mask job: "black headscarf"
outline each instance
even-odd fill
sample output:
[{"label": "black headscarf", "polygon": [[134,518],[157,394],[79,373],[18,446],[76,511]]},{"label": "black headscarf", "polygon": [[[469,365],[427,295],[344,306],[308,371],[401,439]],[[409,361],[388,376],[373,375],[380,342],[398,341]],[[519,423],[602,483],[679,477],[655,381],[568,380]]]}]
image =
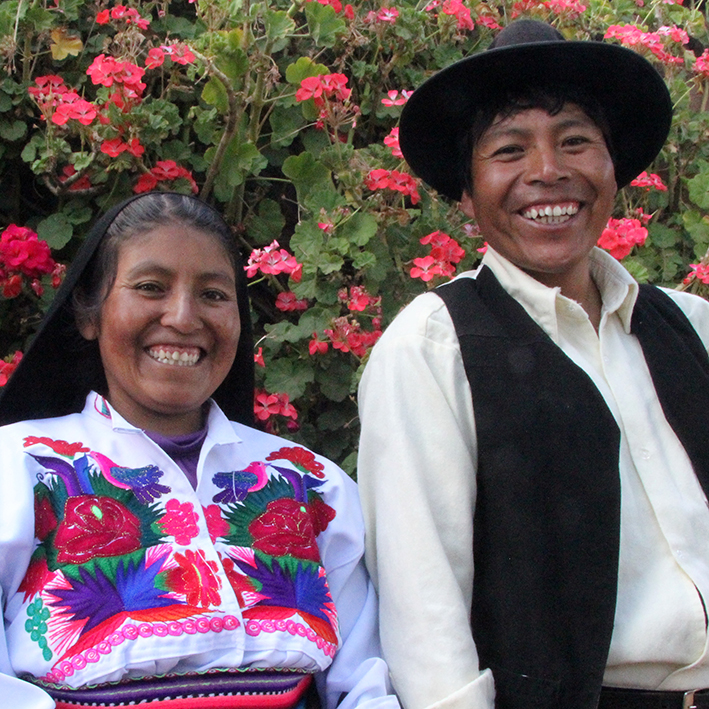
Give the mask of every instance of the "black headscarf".
[{"label": "black headscarf", "polygon": [[[88,267],[92,268],[95,262],[93,257],[110,226],[126,206],[140,199],[148,199],[157,193],[147,193],[132,197],[115,206],[99,219],[90,231],[70,267],[33,341],[6,385],[0,391],[0,425],[31,419],[59,416],[82,411],[87,393],[93,389],[100,391],[106,387],[97,341],[84,341],[75,323],[72,294]],[[234,362],[228,374],[213,396],[228,418],[246,424],[253,424],[254,363],[252,331],[245,273],[237,255],[235,265],[238,305],[241,322],[241,333]],[[197,198],[180,196],[187,199]]]}]

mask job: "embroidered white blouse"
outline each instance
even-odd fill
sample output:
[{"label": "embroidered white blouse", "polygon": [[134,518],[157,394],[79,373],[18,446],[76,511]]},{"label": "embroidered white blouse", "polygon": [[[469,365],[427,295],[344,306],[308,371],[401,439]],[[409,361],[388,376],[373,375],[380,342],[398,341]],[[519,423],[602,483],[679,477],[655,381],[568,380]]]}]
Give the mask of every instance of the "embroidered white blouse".
[{"label": "embroidered white blouse", "polygon": [[[490,709],[494,703],[494,680],[489,670],[480,670],[470,627],[473,577],[472,526],[476,495],[475,472],[477,449],[472,400],[454,328],[447,310],[438,296],[428,292],[415,300],[393,322],[374,349],[360,385],[361,440],[357,475],[367,527],[367,561],[380,597],[380,634],[396,691],[407,709]],[[598,334],[580,305],[538,282],[489,248],[483,261],[506,289],[562,350],[590,376],[620,427],[621,526],[619,579],[615,622],[604,682],[613,686],[674,690],[709,687],[709,638],[704,607],[709,600],[709,508],[687,455],[664,416],[639,344],[629,331],[638,285],[618,262],[597,248],[592,253],[592,275],[602,294],[603,310]],[[709,302],[686,293],[667,291],[691,321],[704,343],[709,346]],[[460,277],[475,277],[474,271]]]},{"label": "embroidered white blouse", "polygon": [[0,428],[0,580],[5,623],[0,633],[0,697],[14,709],[49,709],[55,704],[46,691],[20,678],[29,676],[46,685],[77,687],[128,678],[222,668],[275,668],[314,673],[328,709],[338,706],[397,709],[399,703],[389,692],[386,664],[379,658],[376,597],[363,565],[363,527],[355,484],[336,465],[290,442],[230,421],[213,402],[197,470],[197,486],[194,490],[183,473],[158,445],[112,410],[104,398],[92,392],[81,414],[14,424]]}]

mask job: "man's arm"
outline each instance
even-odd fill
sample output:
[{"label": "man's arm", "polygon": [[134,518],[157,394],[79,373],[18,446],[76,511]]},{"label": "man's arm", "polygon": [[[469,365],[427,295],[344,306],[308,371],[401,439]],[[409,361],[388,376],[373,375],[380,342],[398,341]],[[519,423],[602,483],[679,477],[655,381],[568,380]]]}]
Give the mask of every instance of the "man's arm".
[{"label": "man's arm", "polygon": [[395,688],[407,709],[423,709],[427,707],[478,709],[492,707],[494,694],[490,671],[479,673],[478,659],[470,628],[470,616],[473,572],[472,529],[476,489],[475,480],[476,445],[471,396],[453,326],[441,300],[431,293],[416,300],[392,324],[374,350],[360,386],[360,413],[362,424],[358,475],[367,531],[367,561],[380,597],[380,629],[385,658],[389,664]]}]

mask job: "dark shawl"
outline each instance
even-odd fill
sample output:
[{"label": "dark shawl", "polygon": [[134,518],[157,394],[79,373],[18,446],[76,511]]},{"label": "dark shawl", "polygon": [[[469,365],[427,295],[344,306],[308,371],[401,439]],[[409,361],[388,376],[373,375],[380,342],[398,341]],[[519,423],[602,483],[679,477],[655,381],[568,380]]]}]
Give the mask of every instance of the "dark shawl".
[{"label": "dark shawl", "polygon": [[[6,385],[0,391],[0,425],[30,419],[60,416],[82,411],[88,391],[95,390],[105,393],[105,380],[97,343],[84,340],[76,327],[72,302],[72,294],[84,271],[92,266],[92,259],[106,232],[118,214],[129,204],[138,199],[148,198],[153,192],[132,197],[113,207],[97,221],[88,234],[72,263],[33,341]],[[241,262],[235,264],[239,313],[241,320],[241,335],[233,366],[213,397],[229,419],[247,424],[253,424],[254,361],[253,356],[253,341],[246,278]]]}]

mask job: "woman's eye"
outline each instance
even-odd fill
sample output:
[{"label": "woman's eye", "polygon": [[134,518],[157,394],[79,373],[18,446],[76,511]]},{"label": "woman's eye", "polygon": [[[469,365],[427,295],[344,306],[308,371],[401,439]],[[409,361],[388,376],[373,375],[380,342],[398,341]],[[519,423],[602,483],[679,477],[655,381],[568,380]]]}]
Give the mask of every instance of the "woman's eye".
[{"label": "woman's eye", "polygon": [[159,293],[163,291],[163,288],[158,283],[150,282],[145,283],[140,283],[135,286],[135,289],[148,294]]},{"label": "woman's eye", "polygon": [[204,298],[211,301],[223,301],[228,300],[227,294],[221,291],[215,289],[211,289],[204,292],[203,295]]},{"label": "woman's eye", "polygon": [[502,157],[513,157],[523,152],[522,146],[517,145],[505,145],[498,148],[493,152],[493,156]]}]

